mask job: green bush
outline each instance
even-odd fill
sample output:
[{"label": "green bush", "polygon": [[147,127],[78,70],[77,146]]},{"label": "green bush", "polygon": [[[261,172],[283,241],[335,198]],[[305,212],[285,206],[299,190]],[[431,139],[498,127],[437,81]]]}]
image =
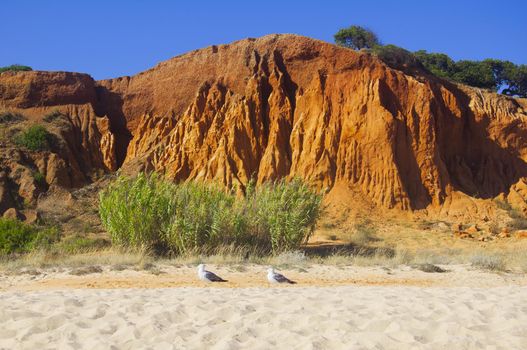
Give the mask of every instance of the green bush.
[{"label": "green bush", "polygon": [[263,250],[278,252],[296,249],[309,238],[317,218],[320,204],[320,197],[298,179],[288,183],[284,181],[264,185],[255,190],[251,183],[245,197],[239,197],[214,185],[189,182],[176,185],[163,179],[157,175],[140,174],[135,178],[120,177],[105,190],[100,193],[99,213],[104,226],[110,234],[114,244],[126,247],[142,248],[159,253],[168,253],[179,254],[194,251],[206,251],[226,245],[237,245],[252,246]]},{"label": "green bush", "polygon": [[360,26],[354,25],[347,28],[340,29],[334,36],[335,44],[353,49],[358,50],[365,48],[372,48],[381,44],[375,33],[370,30]]},{"label": "green bush", "polygon": [[166,249],[164,238],[171,223],[174,210],[174,185],[161,179],[156,175],[147,175],[141,174],[133,179],[123,177],[119,178],[105,190],[100,193],[99,213],[104,226],[110,234],[113,243],[124,247],[139,247],[147,249]]},{"label": "green bush", "polygon": [[23,253],[31,251],[35,249],[47,247],[59,239],[59,231],[55,228],[50,228],[40,229],[34,226],[28,225],[17,220],[12,219],[0,218],[0,255],[6,255],[16,253]]},{"label": "green bush", "polygon": [[14,140],[17,145],[21,146],[33,151],[40,151],[45,150],[50,148],[51,135],[44,126],[40,125],[33,125],[16,135]]},{"label": "green bush", "polygon": [[31,67],[22,65],[15,64],[13,65],[2,67],[0,67],[0,73],[8,71],[32,71],[32,69]]},{"label": "green bush", "polygon": [[179,252],[187,252],[201,247],[211,248],[230,243],[244,243],[247,233],[247,222],[238,209],[235,196],[225,192],[215,186],[197,183],[184,183],[174,187],[174,192],[171,223],[166,233],[165,240],[170,248]]},{"label": "green bush", "polygon": [[284,181],[264,185],[257,189],[254,194],[256,202],[258,217],[260,223],[269,233],[273,252],[276,253],[298,249],[300,245],[307,242],[313,230],[319,214],[321,196],[314,192],[298,178],[288,183]]},{"label": "green bush", "polygon": [[422,67],[418,59],[410,52],[400,47],[390,44],[382,46],[380,45],[374,47],[371,52],[383,61],[387,65],[392,68],[400,70],[403,70]]}]

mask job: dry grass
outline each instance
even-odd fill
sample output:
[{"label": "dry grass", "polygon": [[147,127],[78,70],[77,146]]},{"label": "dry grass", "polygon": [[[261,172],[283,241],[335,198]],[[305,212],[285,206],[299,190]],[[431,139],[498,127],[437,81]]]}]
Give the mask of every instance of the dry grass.
[{"label": "dry grass", "polygon": [[145,260],[151,260],[152,258],[140,252],[128,252],[116,250],[111,248],[97,251],[93,251],[89,253],[73,254],[60,254],[56,252],[36,251],[19,257],[15,259],[5,259],[0,261],[0,270],[15,272],[23,269],[40,268],[76,268],[88,266],[115,266],[119,265],[128,266],[138,265]]},{"label": "dry grass", "polygon": [[500,272],[510,271],[527,273],[527,248],[525,247],[505,252],[501,251],[489,251],[482,249],[475,249],[471,251],[456,249],[430,250],[422,250],[412,251],[405,249],[359,249],[351,253],[344,250],[335,252],[326,256],[307,254],[302,251],[283,253],[279,255],[264,255],[246,248],[227,246],[207,255],[193,254],[192,253],[170,258],[154,257],[144,252],[125,251],[109,248],[87,253],[71,254],[62,254],[46,252],[36,252],[24,255],[15,259],[0,261],[0,269],[9,272],[18,272],[27,270],[51,268],[71,268],[75,269],[90,268],[94,266],[108,266],[112,270],[136,269],[158,271],[158,265],[187,266],[195,266],[201,263],[232,266],[236,270],[247,264],[270,265],[280,268],[304,268],[316,264],[339,266],[380,266],[390,268],[406,265],[422,270],[427,266],[464,264],[479,269]]}]

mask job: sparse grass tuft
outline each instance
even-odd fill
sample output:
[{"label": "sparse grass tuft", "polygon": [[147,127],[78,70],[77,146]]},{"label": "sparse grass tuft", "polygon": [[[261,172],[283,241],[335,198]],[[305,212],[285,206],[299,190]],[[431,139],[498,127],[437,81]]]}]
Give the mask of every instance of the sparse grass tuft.
[{"label": "sparse grass tuft", "polygon": [[110,246],[110,242],[108,240],[101,238],[90,238],[76,235],[65,238],[57,244],[55,248],[64,253],[69,254],[77,254],[91,252],[95,251],[99,251]]},{"label": "sparse grass tuft", "polygon": [[46,184],[46,180],[45,176],[41,173],[37,171],[32,174],[35,181],[39,186],[45,186]]},{"label": "sparse grass tuft", "polygon": [[372,242],[376,242],[380,240],[376,235],[376,230],[372,223],[368,219],[363,221],[355,224],[354,227],[354,231],[351,237],[351,242],[358,246],[366,246]]},{"label": "sparse grass tuft", "polygon": [[68,118],[63,113],[57,110],[55,110],[45,115],[43,118],[44,121],[50,123],[54,122],[56,120],[64,118]]},{"label": "sparse grass tuft", "polygon": [[522,230],[527,229],[527,217],[517,209],[511,209],[509,212],[509,216],[511,217],[512,221],[509,223],[510,227],[516,230]]},{"label": "sparse grass tuft", "polygon": [[508,211],[512,210],[512,208],[510,204],[506,201],[498,199],[495,199],[494,202],[498,208],[503,210]]},{"label": "sparse grass tuft", "polygon": [[0,114],[0,124],[15,123],[21,121],[25,119],[25,117],[18,113],[7,112],[3,112],[1,113]]},{"label": "sparse grass tuft", "polygon": [[492,271],[506,271],[506,266],[505,262],[502,257],[494,255],[479,254],[472,256],[471,261],[472,266]]}]

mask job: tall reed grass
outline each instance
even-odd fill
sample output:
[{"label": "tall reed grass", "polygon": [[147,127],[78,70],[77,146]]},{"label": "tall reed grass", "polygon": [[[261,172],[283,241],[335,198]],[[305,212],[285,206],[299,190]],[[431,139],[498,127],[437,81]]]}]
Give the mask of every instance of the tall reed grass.
[{"label": "tall reed grass", "polygon": [[299,179],[264,184],[258,187],[251,182],[246,191],[246,197],[240,197],[216,185],[194,182],[175,184],[155,174],[140,174],[134,178],[120,177],[105,190],[100,193],[100,216],[115,245],[148,250],[160,254],[169,254],[176,255],[199,251],[207,252],[226,245],[253,247],[260,251],[277,253],[298,249],[302,243],[306,242],[313,230],[320,211],[321,196],[312,190]]}]

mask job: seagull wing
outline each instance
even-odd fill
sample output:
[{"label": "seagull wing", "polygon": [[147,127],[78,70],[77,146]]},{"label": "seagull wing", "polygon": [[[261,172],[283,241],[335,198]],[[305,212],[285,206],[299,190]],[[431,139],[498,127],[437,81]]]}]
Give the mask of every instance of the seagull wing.
[{"label": "seagull wing", "polygon": [[275,273],[274,276],[274,278],[277,282],[282,283],[296,284],[296,282],[290,280],[281,274],[277,273]]},{"label": "seagull wing", "polygon": [[205,271],[205,278],[210,281],[213,282],[227,282],[227,280],[222,279],[222,278],[215,274],[209,271]]}]

